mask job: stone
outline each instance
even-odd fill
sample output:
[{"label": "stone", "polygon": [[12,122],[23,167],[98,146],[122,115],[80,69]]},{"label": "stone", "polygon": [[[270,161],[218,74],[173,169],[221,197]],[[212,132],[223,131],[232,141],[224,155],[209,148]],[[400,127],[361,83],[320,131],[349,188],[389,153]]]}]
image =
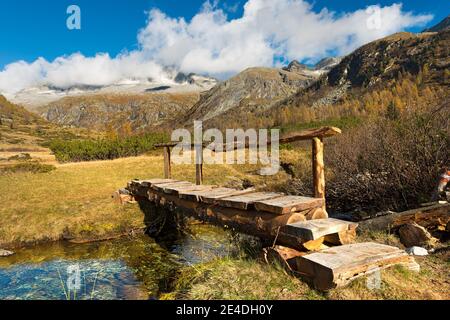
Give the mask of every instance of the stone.
[{"label": "stone", "polygon": [[406,251],[409,255],[420,256],[427,256],[428,254],[428,250],[422,247],[414,246],[413,247],[407,248]]},{"label": "stone", "polygon": [[6,257],[10,256],[14,254],[14,252],[6,250],[0,249],[0,257]]},{"label": "stone", "polygon": [[408,223],[402,226],[399,231],[400,240],[404,246],[408,248],[416,246],[423,247],[421,246],[430,247],[434,247],[438,240],[435,238],[423,227],[414,222],[415,223]]}]

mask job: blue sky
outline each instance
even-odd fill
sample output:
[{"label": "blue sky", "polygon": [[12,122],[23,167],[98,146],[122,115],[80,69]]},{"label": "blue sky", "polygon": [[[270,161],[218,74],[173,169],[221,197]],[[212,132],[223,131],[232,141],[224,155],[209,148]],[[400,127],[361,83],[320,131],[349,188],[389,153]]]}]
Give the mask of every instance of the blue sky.
[{"label": "blue sky", "polygon": [[[165,0],[5,0],[0,2],[0,94],[13,94],[30,87],[44,85],[66,88],[76,85],[109,85],[128,79],[153,79],[162,83],[170,83],[172,78],[165,70],[165,66],[172,66],[178,71],[199,73],[224,79],[249,67],[259,66],[278,67],[296,59],[304,63],[313,64],[323,57],[345,55],[368,42],[403,30],[416,32],[437,23],[450,13],[449,0],[411,0],[402,2],[386,0],[337,0],[333,1],[313,0],[196,0],[189,1]],[[81,8],[81,30],[69,30],[66,25],[68,6],[74,4]],[[379,15],[367,9],[370,5]]]},{"label": "blue sky", "polygon": [[[0,70],[5,64],[22,59],[30,62],[41,56],[50,61],[59,56],[79,51],[88,56],[93,55],[98,52],[108,52],[113,56],[125,49],[131,50],[137,48],[137,41],[136,36],[139,29],[145,26],[146,17],[145,11],[155,7],[173,17],[185,17],[188,21],[201,7],[205,0],[180,1],[176,0],[40,0],[11,0],[0,2]],[[428,25],[434,24],[450,13],[450,2],[446,0],[425,1],[421,0],[409,0],[403,2],[404,10],[419,13],[431,13],[435,17]],[[399,1],[337,0],[331,1],[315,0],[314,9],[319,10],[325,7],[338,12],[347,12],[373,4],[388,5]],[[69,4],[78,4],[82,11],[82,31],[69,31],[65,25],[66,15],[65,11]],[[231,0],[229,1],[219,1],[219,7],[224,8],[230,19],[241,16],[245,0]],[[422,28],[413,28],[412,32]]]}]

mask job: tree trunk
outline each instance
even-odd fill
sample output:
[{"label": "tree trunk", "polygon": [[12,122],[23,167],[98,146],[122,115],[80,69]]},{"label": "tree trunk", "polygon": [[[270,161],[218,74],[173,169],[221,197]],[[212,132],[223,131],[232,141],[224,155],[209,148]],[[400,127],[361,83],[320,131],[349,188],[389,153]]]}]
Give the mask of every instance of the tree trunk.
[{"label": "tree trunk", "polygon": [[325,242],[335,245],[343,245],[355,243],[356,235],[356,229],[353,229],[349,230],[333,234],[325,236]]}]

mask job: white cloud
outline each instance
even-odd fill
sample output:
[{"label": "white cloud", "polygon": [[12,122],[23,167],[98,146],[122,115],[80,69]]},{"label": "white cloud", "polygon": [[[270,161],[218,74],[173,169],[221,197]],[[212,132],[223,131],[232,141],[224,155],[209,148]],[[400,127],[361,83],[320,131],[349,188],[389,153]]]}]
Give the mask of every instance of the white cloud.
[{"label": "white cloud", "polygon": [[303,0],[249,0],[245,3],[242,17],[235,19],[229,19],[224,11],[218,8],[217,3],[206,2],[200,11],[188,22],[183,18],[171,18],[156,8],[149,12],[147,26],[138,32],[139,50],[113,57],[100,53],[93,57],[88,57],[78,54],[58,58],[51,63],[41,58],[32,63],[18,62],[8,65],[0,74],[0,92],[13,93],[33,85],[48,84],[62,88],[77,85],[105,85],[114,83],[124,78],[152,78],[162,81],[166,80],[162,66],[174,66],[185,72],[204,73],[219,77],[224,77],[253,66],[274,66],[278,57],[288,61],[293,59],[315,61],[332,53],[343,55],[368,42],[412,26],[422,25],[431,20],[431,15],[416,15],[402,11],[401,3],[385,7],[373,6],[372,9],[379,10],[381,20],[378,28],[367,28],[367,20],[370,16],[366,9],[338,15],[325,9],[319,12],[313,11],[311,4]]}]

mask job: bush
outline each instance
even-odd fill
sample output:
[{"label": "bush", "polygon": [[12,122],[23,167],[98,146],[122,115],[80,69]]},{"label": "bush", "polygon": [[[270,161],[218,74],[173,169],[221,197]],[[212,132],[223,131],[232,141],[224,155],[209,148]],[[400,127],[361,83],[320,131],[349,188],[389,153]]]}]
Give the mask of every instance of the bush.
[{"label": "bush", "polygon": [[137,156],[154,149],[155,144],[167,141],[167,135],[160,133],[155,133],[151,134],[146,134],[137,136],[133,136],[125,138],[105,139],[92,139],[65,141],[63,140],[55,140],[51,142],[49,146],[58,161],[63,162],[74,162],[100,160],[110,160],[123,157]]},{"label": "bush", "polygon": [[56,167],[52,165],[44,164],[42,164],[38,162],[25,162],[10,166],[9,166],[2,168],[0,168],[0,172],[3,173],[8,173],[27,172],[36,174],[37,173],[47,173],[52,171],[56,169]]},{"label": "bush", "polygon": [[396,114],[396,118],[388,116],[367,122],[360,127],[340,136],[334,145],[330,146],[325,154],[326,162],[330,169],[331,176],[327,184],[327,197],[329,205],[335,210],[347,212],[356,209],[363,209],[368,211],[391,210],[399,211],[415,207],[420,203],[429,201],[437,182],[437,178],[441,170],[449,165],[450,133],[450,111],[447,104],[431,112],[425,110]]}]

